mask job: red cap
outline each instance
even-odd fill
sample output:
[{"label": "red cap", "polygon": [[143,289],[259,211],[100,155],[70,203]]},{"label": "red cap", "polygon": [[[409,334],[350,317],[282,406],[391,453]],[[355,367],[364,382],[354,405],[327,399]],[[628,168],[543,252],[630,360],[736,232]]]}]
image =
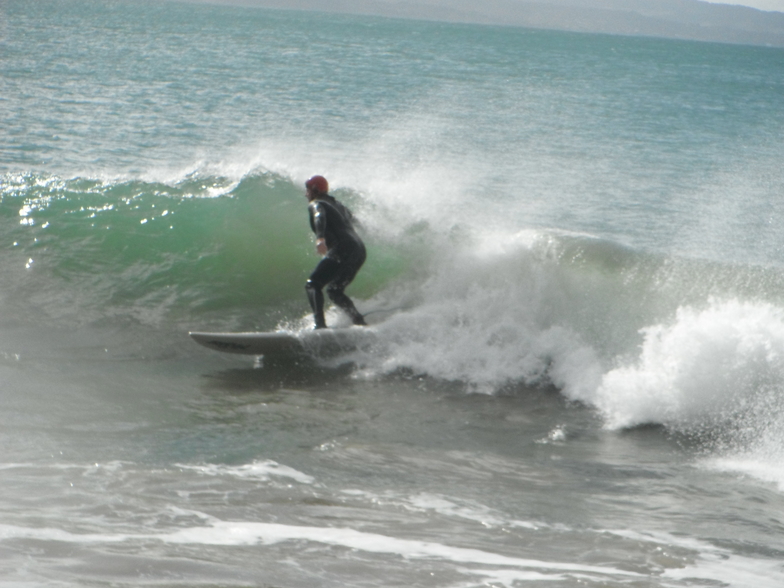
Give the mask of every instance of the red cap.
[{"label": "red cap", "polygon": [[319,175],[315,175],[305,182],[306,188],[312,189],[316,192],[326,194],[329,189],[328,181],[324,177]]}]

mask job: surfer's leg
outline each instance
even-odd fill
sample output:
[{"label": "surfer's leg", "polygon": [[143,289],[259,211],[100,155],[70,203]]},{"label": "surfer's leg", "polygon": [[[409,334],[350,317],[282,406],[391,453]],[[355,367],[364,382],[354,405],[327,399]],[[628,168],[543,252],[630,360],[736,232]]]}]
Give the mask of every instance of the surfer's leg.
[{"label": "surfer's leg", "polygon": [[317,286],[310,280],[308,280],[305,287],[308,299],[313,312],[316,329],[326,328],[326,324],[324,314],[324,297],[321,288]]},{"label": "surfer's leg", "polygon": [[324,298],[322,290],[325,284],[329,283],[339,269],[339,264],[333,259],[325,256],[317,266],[306,283],[305,287],[309,302],[313,312],[316,329],[325,328],[326,324],[324,314]]},{"label": "surfer's leg", "polygon": [[363,315],[357,310],[352,300],[344,293],[342,288],[335,287],[334,285],[331,285],[327,288],[327,292],[331,300],[339,307],[350,316],[354,325],[366,325]]},{"label": "surfer's leg", "polygon": [[331,300],[340,308],[350,316],[354,325],[367,325],[361,313],[357,310],[353,302],[344,292],[345,288],[351,283],[365,260],[365,253],[364,249],[358,250],[354,256],[340,264],[340,268],[336,277],[327,288],[327,292]]}]

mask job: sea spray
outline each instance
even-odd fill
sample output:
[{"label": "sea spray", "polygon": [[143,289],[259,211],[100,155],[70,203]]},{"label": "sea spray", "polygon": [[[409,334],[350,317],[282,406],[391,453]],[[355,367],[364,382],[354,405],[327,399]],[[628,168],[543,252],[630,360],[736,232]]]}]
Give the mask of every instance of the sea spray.
[{"label": "sea spray", "polygon": [[702,309],[687,307],[679,309],[673,322],[645,328],[639,358],[605,373],[594,402],[606,419],[607,426],[617,428],[649,423],[663,424],[677,431],[691,432],[733,423],[733,429],[755,428],[770,420],[776,422],[784,407],[781,391],[784,387],[784,310],[770,304],[713,299]]},{"label": "sea spray", "polygon": [[[592,248],[592,239],[537,231],[524,231],[498,239],[464,232],[458,238],[432,236],[432,257],[437,261],[429,268],[425,278],[408,281],[406,309],[393,315],[378,327],[384,340],[368,354],[354,358],[370,370],[385,372],[406,369],[440,378],[465,382],[470,390],[491,393],[516,382],[531,384],[554,384],[576,397],[588,396],[598,384],[604,353],[621,339],[635,336],[634,322],[620,320],[624,307],[628,312],[631,302],[619,287],[624,273],[605,271],[582,257],[564,256],[564,252],[575,253],[568,245],[573,240],[581,241],[587,254]],[[622,294],[613,298],[615,304],[606,304],[616,291]],[[612,322],[616,323],[613,328],[596,328]]]}]

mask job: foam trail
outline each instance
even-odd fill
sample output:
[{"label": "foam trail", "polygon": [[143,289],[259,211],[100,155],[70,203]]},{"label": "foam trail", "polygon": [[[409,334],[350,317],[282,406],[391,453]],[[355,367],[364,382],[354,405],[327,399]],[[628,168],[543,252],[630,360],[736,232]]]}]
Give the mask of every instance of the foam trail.
[{"label": "foam trail", "polygon": [[[584,565],[511,557],[476,549],[455,547],[433,542],[402,539],[340,527],[318,527],[263,523],[222,521],[203,515],[209,526],[180,529],[171,533],[149,534],[78,534],[52,528],[26,528],[10,525],[0,525],[0,540],[29,539],[84,544],[115,543],[144,540],[161,541],[168,544],[233,546],[270,545],[293,541],[307,541],[370,553],[401,556],[407,559],[448,561],[462,565],[457,571],[466,574],[478,574],[506,585],[523,580],[555,580],[579,577],[587,579],[614,578],[624,581],[646,577],[646,575],[605,566]],[[653,542],[694,551],[694,562],[685,561],[683,566],[662,569],[663,577],[676,581],[697,578],[710,581],[720,581],[732,587],[746,586],[750,578],[757,578],[759,586],[772,586],[781,579],[781,567],[778,561],[761,566],[759,559],[750,560],[697,540],[680,538],[664,534],[641,534],[629,531],[607,531],[612,534],[645,543]],[[484,567],[471,570],[471,565]]]},{"label": "foam trail", "polygon": [[438,543],[400,539],[346,528],[295,526],[271,523],[230,522],[213,520],[210,526],[189,528],[166,534],[127,535],[117,534],[77,534],[50,528],[23,528],[10,525],[0,525],[0,540],[20,538],[81,543],[113,543],[136,540],[158,540],[166,543],[179,544],[238,546],[262,544],[269,545],[290,541],[309,541],[348,548],[370,553],[399,555],[411,559],[435,559],[470,564],[541,570],[547,572],[609,576],[640,577],[637,573],[600,566],[580,565],[510,557],[476,549],[452,547]]},{"label": "foam trail", "polygon": [[262,481],[267,481],[273,476],[289,478],[304,484],[313,484],[316,479],[299,471],[271,460],[258,460],[249,464],[235,467],[221,466],[212,464],[197,466],[180,464],[176,466],[183,469],[194,470],[204,475],[215,476],[229,475],[245,479],[252,479]]}]

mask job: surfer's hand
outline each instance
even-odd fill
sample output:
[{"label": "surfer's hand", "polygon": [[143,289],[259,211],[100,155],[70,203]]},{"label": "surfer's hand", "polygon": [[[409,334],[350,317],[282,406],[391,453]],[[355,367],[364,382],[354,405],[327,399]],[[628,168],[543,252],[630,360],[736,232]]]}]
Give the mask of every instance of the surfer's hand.
[{"label": "surfer's hand", "polygon": [[323,238],[319,238],[316,242],[316,248],[318,253],[323,256],[326,255],[327,251],[328,251],[325,239]]}]

